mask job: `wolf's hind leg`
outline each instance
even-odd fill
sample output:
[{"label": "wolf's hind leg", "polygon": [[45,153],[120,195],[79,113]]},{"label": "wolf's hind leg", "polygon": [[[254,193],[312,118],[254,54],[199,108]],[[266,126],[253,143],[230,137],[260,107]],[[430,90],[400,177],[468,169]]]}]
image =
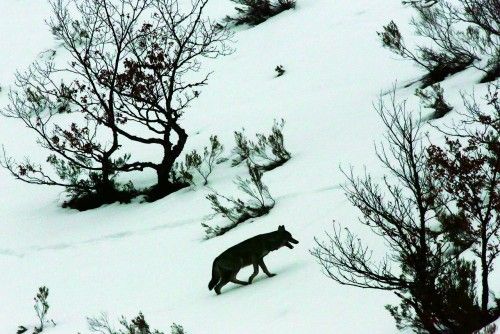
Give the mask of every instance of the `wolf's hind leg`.
[{"label": "wolf's hind leg", "polygon": [[249,278],[248,283],[249,284],[251,284],[253,280],[258,273],[259,271],[259,267],[257,262],[254,262],[253,265],[254,271]]},{"label": "wolf's hind leg", "polygon": [[250,283],[242,281],[236,278],[237,272],[236,272],[232,275],[231,282],[238,284],[244,285],[248,285]]},{"label": "wolf's hind leg", "polygon": [[259,262],[259,265],[267,276],[270,277],[272,277],[276,275],[277,274],[271,273],[269,272],[262,258]]}]

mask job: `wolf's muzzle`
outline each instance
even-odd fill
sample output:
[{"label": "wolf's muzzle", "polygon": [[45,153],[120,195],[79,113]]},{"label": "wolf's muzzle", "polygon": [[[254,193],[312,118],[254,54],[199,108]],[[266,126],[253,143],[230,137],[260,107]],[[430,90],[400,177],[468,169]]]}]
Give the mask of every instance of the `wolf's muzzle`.
[{"label": "wolf's muzzle", "polygon": [[290,244],[290,242],[296,244],[300,243],[296,240],[292,238],[291,237],[285,245],[287,247],[291,249],[293,249],[294,248],[292,244]]}]

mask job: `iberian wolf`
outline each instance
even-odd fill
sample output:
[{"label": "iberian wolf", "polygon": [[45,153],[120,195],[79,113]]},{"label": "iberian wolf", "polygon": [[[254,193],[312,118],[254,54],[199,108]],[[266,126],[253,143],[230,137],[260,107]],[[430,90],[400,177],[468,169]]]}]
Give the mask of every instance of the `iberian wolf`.
[{"label": "iberian wolf", "polygon": [[[276,275],[269,272],[263,260],[264,257],[270,252],[278,249],[284,246],[293,249],[292,243],[296,244],[300,243],[292,237],[291,233],[285,230],[285,228],[282,224],[277,230],[269,233],[257,235],[231,247],[215,258],[212,268],[212,278],[208,285],[209,290],[215,289],[216,294],[221,294],[221,288],[229,282],[245,285],[251,284],[254,277],[259,273],[259,265],[267,276],[272,277]],[[237,279],[236,276],[240,269],[253,264],[254,271],[246,282]]]}]

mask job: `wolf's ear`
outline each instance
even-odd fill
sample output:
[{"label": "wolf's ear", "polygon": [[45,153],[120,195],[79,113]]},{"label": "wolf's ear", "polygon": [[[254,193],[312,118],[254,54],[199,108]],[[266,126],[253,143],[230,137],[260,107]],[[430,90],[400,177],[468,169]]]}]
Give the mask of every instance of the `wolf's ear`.
[{"label": "wolf's ear", "polygon": [[280,225],[278,229],[280,231],[284,231],[285,229],[284,225]]}]

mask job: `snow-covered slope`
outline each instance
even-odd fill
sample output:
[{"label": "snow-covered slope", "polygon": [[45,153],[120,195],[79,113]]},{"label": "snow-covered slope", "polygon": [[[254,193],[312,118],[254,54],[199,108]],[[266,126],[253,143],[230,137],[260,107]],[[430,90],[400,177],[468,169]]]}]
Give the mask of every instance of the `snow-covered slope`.
[{"label": "snow-covered slope", "polygon": [[[411,80],[420,74],[411,64],[398,59],[382,48],[375,32],[392,18],[405,25],[411,12],[393,0],[297,0],[297,9],[285,12],[256,27],[238,30],[235,35],[235,54],[205,64],[214,73],[201,96],[186,114],[183,124],[190,134],[188,149],[203,147],[211,134],[217,134],[229,152],[233,144],[233,131],[244,127],[249,134],[270,129],[273,119],[285,118],[285,142],[294,157],[283,166],[265,175],[264,180],[278,203],[269,215],[244,224],[221,237],[204,242],[201,224],[210,211],[205,188],[186,189],[151,204],[110,205],[85,213],[57,207],[61,189],[28,185],[14,180],[4,170],[0,170],[0,333],[13,333],[19,324],[35,324],[32,298],[38,286],[47,285],[50,289],[50,316],[58,325],[46,332],[51,334],[88,333],[85,316],[94,316],[105,310],[113,320],[121,315],[131,317],[142,311],[153,327],[167,329],[172,322],[182,324],[188,333],[394,333],[398,331],[383,305],[397,301],[390,293],[363,290],[341,286],[325,277],[309,252],[314,245],[314,237],[329,229],[333,219],[357,229],[356,211],[348,205],[339,187],[343,180],[338,165],[369,166],[370,170],[378,171],[372,143],[380,139],[383,129],[372,107],[380,92],[390,89],[395,80]],[[44,0],[0,0],[0,85],[4,88],[0,95],[1,106],[6,104],[6,91],[16,69],[26,67],[40,51],[54,44],[43,21],[50,13]],[[267,266],[278,276],[269,279],[261,273],[253,285],[244,287],[228,284],[220,297],[207,290],[213,258],[228,247],[255,234],[271,231],[283,224],[301,242],[294,250],[282,249],[266,257]],[[44,157],[32,140],[32,134],[15,121],[2,119],[0,123],[0,142],[18,157]],[[237,175],[245,176],[245,168],[232,168],[225,162],[214,172],[210,186],[223,193],[236,193],[232,180]],[[458,89],[471,87],[478,73],[467,71],[446,81],[452,101],[457,102]],[[213,0],[208,13],[223,18],[233,7],[228,0]],[[274,69],[279,63],[287,70],[284,76],[274,79]],[[411,95],[411,88],[397,92],[403,98]],[[240,271],[241,277],[249,277],[251,269]]]}]

